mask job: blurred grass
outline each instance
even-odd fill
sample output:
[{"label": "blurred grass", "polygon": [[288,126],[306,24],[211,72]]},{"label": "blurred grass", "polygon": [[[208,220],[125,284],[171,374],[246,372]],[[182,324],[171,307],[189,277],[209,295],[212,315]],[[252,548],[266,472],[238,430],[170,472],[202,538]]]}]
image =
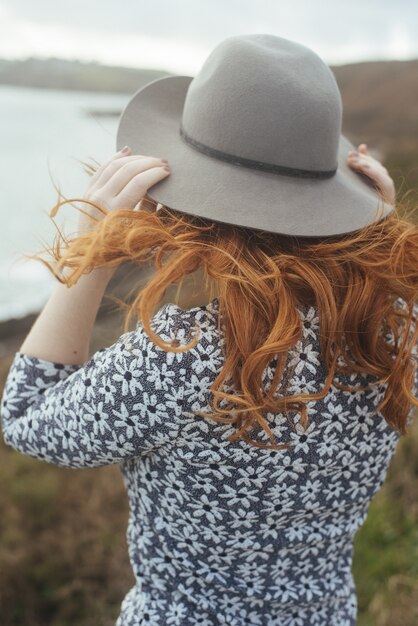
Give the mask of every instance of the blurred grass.
[{"label": "blurred grass", "polygon": [[[59,468],[27,457],[1,444],[0,500],[0,625],[9,626],[114,626],[123,597],[134,583],[134,578],[130,567],[125,536],[128,517],[128,503],[118,466],[81,470]],[[370,504],[367,520],[355,535],[353,567],[359,606],[358,626],[417,626],[418,619],[418,418],[405,436],[400,439],[385,482]]]},{"label": "blurred grass", "polygon": [[401,437],[395,454],[390,465],[386,479],[370,505],[367,519],[355,536],[354,544],[353,573],[356,584],[359,608],[358,626],[417,626],[418,622],[418,420],[416,418],[406,437]]},{"label": "blurred grass", "polygon": [[75,626],[113,626],[120,611],[120,603],[134,581],[129,562],[125,537],[128,515],[126,495],[119,470],[116,466],[84,470],[64,469],[31,459],[7,447],[1,441],[0,501],[0,624],[6,626]]}]

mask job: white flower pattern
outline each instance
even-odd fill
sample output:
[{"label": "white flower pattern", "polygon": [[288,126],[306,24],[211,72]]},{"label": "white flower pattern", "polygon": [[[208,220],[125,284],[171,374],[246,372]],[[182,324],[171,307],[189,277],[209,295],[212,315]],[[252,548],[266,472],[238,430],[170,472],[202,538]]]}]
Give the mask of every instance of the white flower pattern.
[{"label": "white flower pattern", "polygon": [[[184,310],[171,303],[163,306],[153,318],[153,327],[166,341],[175,338],[185,344],[199,328],[201,337],[195,348],[186,353],[167,352],[152,343],[140,323],[111,346],[97,351],[83,366],[51,362],[17,352],[8,373],[1,403],[1,423],[5,443],[28,456],[62,467],[84,468],[119,463],[130,507],[127,535],[131,565],[137,582],[126,594],[115,626],[210,626],[221,624],[243,626],[356,626],[357,596],[351,569],[354,535],[367,517],[368,505],[384,481],[399,438],[380,414],[371,414],[386,390],[380,385],[350,393],[333,386],[322,400],[308,402],[309,426],[304,431],[296,414],[293,428],[282,414],[265,416],[276,437],[291,444],[286,450],[270,450],[227,440],[235,428],[193,414],[193,410],[209,411],[210,385],[223,366],[223,337],[218,330],[219,302],[217,298],[207,305]],[[303,336],[289,355],[289,393],[310,393],[322,390],[326,377],[321,361],[318,314],[314,307],[300,307]],[[353,374],[342,381],[354,385],[373,382],[372,377]],[[266,388],[271,382],[277,362],[273,359],[265,371]],[[260,432],[261,442],[269,442],[264,432]]]}]

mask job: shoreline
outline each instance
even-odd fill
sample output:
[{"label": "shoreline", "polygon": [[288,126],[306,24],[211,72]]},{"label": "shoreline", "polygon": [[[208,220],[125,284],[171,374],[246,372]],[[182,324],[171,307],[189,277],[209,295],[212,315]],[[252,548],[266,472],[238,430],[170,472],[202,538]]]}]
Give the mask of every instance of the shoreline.
[{"label": "shoreline", "polygon": [[23,342],[25,338],[36,319],[39,313],[32,313],[20,318],[11,318],[7,320],[0,321],[0,358],[7,357],[12,353],[16,352],[18,348]]},{"label": "shoreline", "polygon": [[[148,277],[147,269],[141,269],[129,263],[121,265],[112,277],[98,311],[91,338],[91,350],[94,352],[101,348],[112,344],[121,335],[123,322],[123,311],[107,297],[115,297],[126,301],[128,294],[141,289]],[[0,321],[0,359],[2,368],[11,361],[26,337],[43,308],[19,318],[12,318]]]}]

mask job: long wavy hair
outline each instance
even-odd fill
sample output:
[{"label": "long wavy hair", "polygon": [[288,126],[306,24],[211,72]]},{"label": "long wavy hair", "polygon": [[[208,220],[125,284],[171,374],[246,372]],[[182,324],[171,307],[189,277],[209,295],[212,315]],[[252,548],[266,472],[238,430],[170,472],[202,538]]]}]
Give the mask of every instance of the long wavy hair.
[{"label": "long wavy hair", "polygon": [[[413,206],[407,208],[406,195],[389,216],[360,230],[343,235],[319,238],[289,236],[217,222],[179,212],[155,203],[146,195],[139,204],[140,210],[120,209],[112,212],[83,198],[64,198],[58,188],[58,201],[49,214],[52,219],[62,204],[77,202],[87,203],[103,214],[100,219],[88,216],[94,223],[90,231],[68,239],[59,229],[52,246],[44,249],[55,259],[53,266],[39,254],[23,255],[45,264],[58,281],[70,287],[84,274],[102,266],[116,266],[127,260],[135,264],[154,263],[155,272],[130,305],[119,301],[126,312],[123,328],[125,333],[134,314],[154,343],[166,351],[181,352],[191,349],[200,340],[198,331],[187,345],[165,342],[150,326],[169,285],[181,285],[186,276],[201,268],[219,296],[219,318],[224,336],[224,366],[210,386],[213,396],[212,413],[195,411],[196,415],[235,425],[235,432],[228,438],[232,441],[241,438],[256,446],[275,449],[288,448],[288,442],[276,444],[265,416],[266,412],[283,413],[294,428],[288,414],[301,413],[301,426],[308,428],[307,403],[324,398],[332,385],[351,391],[352,387],[335,379],[337,373],[370,374],[375,384],[386,384],[385,396],[377,407],[391,428],[405,435],[411,406],[418,404],[413,394],[418,326],[414,312],[418,297],[418,228],[413,219]],[[297,310],[300,303],[316,306],[320,322],[321,351],[327,374],[325,384],[319,393],[287,395],[283,374],[289,352],[302,337],[302,322]],[[267,433],[273,444],[252,440],[247,433],[258,423]],[[268,391],[262,387],[264,368],[271,363],[277,365]],[[87,174],[92,175],[98,167],[81,161]],[[71,273],[60,273],[65,268],[73,269]],[[231,379],[233,391],[225,383]]]}]

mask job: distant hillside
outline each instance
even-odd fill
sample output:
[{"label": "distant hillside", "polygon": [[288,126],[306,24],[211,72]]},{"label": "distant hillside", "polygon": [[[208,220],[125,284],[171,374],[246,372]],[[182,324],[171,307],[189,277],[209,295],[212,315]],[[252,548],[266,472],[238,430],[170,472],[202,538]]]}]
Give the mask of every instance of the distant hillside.
[{"label": "distant hillside", "polygon": [[384,156],[384,162],[393,177],[398,188],[404,191],[410,188],[418,189],[418,59],[405,61],[362,62],[332,68],[341,92],[344,108],[343,131],[355,145],[362,142],[378,149]]},{"label": "distant hillside", "polygon": [[342,94],[344,106],[344,122],[353,134],[367,132],[371,142],[382,142],[382,130],[385,140],[390,141],[396,139],[405,148],[416,148],[418,139],[418,58],[417,60],[402,61],[365,62],[334,67],[332,69]]},{"label": "distant hillside", "polygon": [[[406,61],[385,61],[363,62],[331,67],[341,91],[344,108],[343,132],[356,145],[361,142],[367,143],[385,163],[401,190],[411,188],[418,189],[418,59]],[[42,59],[32,57],[24,60],[0,60],[0,84],[62,89],[114,92],[132,94],[143,85],[151,81],[172,74],[160,70],[107,66],[94,62],[74,61],[56,58]],[[111,111],[110,114],[119,115],[121,111]]]},{"label": "distant hillside", "polygon": [[133,93],[144,84],[161,77],[169,75],[169,72],[158,70],[122,67],[123,66],[107,66],[94,62],[85,62],[54,58],[43,59],[34,57],[21,60],[10,60],[0,59],[0,84],[71,90],[102,92]]}]

